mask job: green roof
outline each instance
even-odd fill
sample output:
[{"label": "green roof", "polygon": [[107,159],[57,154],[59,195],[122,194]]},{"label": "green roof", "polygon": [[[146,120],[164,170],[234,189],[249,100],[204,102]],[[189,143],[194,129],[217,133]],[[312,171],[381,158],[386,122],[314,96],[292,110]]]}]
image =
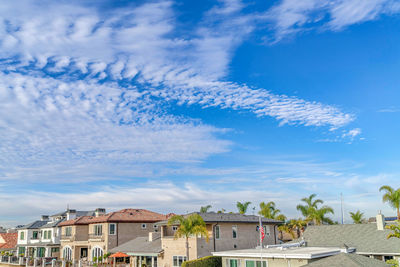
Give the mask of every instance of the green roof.
[{"label": "green roof", "polygon": [[347,246],[356,248],[356,254],[362,254],[387,255],[400,255],[400,240],[396,238],[387,239],[387,236],[391,231],[387,229],[383,230],[377,230],[376,224],[372,223],[368,224],[359,224],[337,225],[308,226],[303,235],[304,240],[307,246],[316,247],[343,247]]},{"label": "green roof", "polygon": [[359,255],[351,253],[341,253],[336,255],[317,260],[306,265],[303,267],[327,267],[325,266],[334,267],[344,267],[342,266],[351,267],[360,267],[358,266],[367,267],[385,267],[391,266],[380,260],[370,258],[366,256]]}]

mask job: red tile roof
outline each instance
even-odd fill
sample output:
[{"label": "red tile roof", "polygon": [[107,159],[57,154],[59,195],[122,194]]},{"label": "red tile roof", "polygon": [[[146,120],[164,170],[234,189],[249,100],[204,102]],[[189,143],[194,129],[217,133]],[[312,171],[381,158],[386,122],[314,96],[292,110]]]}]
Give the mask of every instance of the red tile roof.
[{"label": "red tile roof", "polygon": [[17,244],[18,233],[0,233],[0,237],[6,242],[4,243],[0,243],[0,250],[11,249],[15,248]]},{"label": "red tile roof", "polygon": [[143,209],[124,209],[119,211],[113,212],[103,215],[97,216],[99,217],[93,216],[84,216],[71,220],[65,221],[59,224],[59,226],[80,225],[85,225],[94,223],[115,222],[156,222],[168,219],[167,215],[165,215],[147,210]]}]

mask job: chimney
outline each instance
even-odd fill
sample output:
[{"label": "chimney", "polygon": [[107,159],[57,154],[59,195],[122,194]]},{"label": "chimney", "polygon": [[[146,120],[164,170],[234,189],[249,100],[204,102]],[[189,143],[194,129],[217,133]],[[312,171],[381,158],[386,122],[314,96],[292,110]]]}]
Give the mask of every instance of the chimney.
[{"label": "chimney", "polygon": [[97,208],[95,211],[95,216],[97,217],[105,214],[106,212],[107,211],[103,208]]},{"label": "chimney", "polygon": [[377,230],[383,231],[385,228],[385,219],[383,213],[382,215],[380,210],[379,213],[376,217]]},{"label": "chimney", "polygon": [[75,219],[76,217],[76,210],[72,209],[68,209],[66,214],[67,216],[66,215],[66,220],[68,220]]},{"label": "chimney", "polygon": [[49,216],[47,215],[42,215],[41,217],[41,221],[48,221],[49,220]]},{"label": "chimney", "polygon": [[161,233],[157,232],[149,232],[149,236],[148,241],[151,242],[155,240],[160,238],[161,237]]}]

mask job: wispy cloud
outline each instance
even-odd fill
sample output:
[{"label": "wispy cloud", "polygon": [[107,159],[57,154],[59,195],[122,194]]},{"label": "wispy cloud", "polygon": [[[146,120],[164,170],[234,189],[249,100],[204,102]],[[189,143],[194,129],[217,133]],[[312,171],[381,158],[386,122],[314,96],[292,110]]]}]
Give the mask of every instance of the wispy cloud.
[{"label": "wispy cloud", "polygon": [[287,36],[313,29],[324,30],[331,30],[336,31],[341,30],[351,25],[375,19],[384,14],[390,15],[400,12],[400,2],[393,0],[321,0],[307,0],[303,1],[289,0],[282,0],[270,9],[266,11],[265,16],[272,23],[275,33],[274,42],[278,41]]}]

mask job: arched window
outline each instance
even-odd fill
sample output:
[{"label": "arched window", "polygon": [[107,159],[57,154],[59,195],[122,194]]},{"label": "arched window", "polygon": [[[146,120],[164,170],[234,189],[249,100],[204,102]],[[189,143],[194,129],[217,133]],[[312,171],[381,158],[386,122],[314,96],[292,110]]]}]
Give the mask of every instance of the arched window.
[{"label": "arched window", "polygon": [[63,253],[63,259],[68,260],[72,260],[72,251],[71,247],[67,246],[65,248],[64,246]]},{"label": "arched window", "polygon": [[95,256],[98,260],[98,258],[103,256],[103,251],[100,247],[96,246],[92,248],[92,260]]}]

